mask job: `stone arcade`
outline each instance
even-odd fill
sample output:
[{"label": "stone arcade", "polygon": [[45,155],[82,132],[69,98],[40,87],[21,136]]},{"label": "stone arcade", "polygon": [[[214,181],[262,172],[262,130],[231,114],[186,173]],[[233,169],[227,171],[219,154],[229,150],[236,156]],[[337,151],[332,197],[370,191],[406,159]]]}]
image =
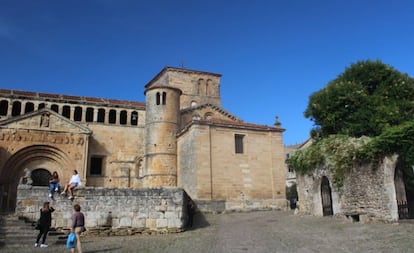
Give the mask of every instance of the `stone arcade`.
[{"label": "stone arcade", "polygon": [[[146,103],[128,101],[12,90],[0,90],[0,204],[2,212],[13,212],[31,218],[35,217],[42,202],[47,199],[46,185],[49,176],[53,171],[57,171],[63,183],[68,181],[74,169],[79,170],[84,188],[78,189],[75,201],[83,205],[89,227],[109,224],[113,227],[135,227],[152,230],[181,230],[185,224],[186,211],[185,206],[187,195],[196,202],[200,211],[218,211],[253,208],[286,208],[285,189],[284,151],[282,137],[283,129],[277,121],[274,126],[268,126],[246,123],[222,108],[221,103],[219,74],[170,67],[166,67],[145,86]],[[69,201],[58,198],[54,204],[59,206],[57,217],[68,218],[71,211]],[[129,205],[128,210],[123,209],[123,204]],[[147,205],[137,204],[143,202],[146,197]],[[102,203],[106,203],[109,207],[103,208]]]}]

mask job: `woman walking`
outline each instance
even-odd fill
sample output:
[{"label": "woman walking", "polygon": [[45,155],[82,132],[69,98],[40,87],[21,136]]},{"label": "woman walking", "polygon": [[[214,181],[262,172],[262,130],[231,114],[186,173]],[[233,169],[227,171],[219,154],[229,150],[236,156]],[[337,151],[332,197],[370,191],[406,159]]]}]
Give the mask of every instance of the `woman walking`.
[{"label": "woman walking", "polygon": [[[84,224],[85,226],[84,215],[81,211],[80,213],[81,208],[79,204],[75,204],[74,207],[74,212],[72,216],[72,225],[70,229],[70,231],[75,233],[76,237],[76,245],[78,253],[82,253],[80,238],[80,234],[84,231],[85,231]],[[72,248],[70,253],[74,253],[74,248]]]},{"label": "woman walking", "polygon": [[[49,245],[45,244],[48,232],[51,226],[52,215],[51,214],[54,210],[54,208],[49,206],[50,202],[44,202],[43,206],[40,210],[40,217],[38,223],[39,233],[36,240],[35,247],[38,247],[45,248]],[[42,236],[42,241],[40,245],[38,244]]]}]

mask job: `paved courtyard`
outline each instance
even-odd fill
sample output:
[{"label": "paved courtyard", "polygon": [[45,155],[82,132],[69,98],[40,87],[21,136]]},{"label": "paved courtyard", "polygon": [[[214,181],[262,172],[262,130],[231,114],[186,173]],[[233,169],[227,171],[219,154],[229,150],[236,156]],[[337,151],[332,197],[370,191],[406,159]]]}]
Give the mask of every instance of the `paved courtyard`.
[{"label": "paved courtyard", "polygon": [[[375,253],[384,252],[414,252],[414,223],[410,222],[393,223],[389,224],[380,223],[366,224],[354,223],[340,218],[301,216],[294,215],[290,212],[278,211],[259,211],[255,212],[198,215],[193,229],[183,233],[158,235],[142,235],[115,237],[89,237],[83,238],[83,253],[131,252],[146,253],[234,253],[256,252],[260,253],[279,252],[283,253],[294,252],[306,253],[311,252],[370,252]],[[17,252],[21,253],[28,252],[67,252],[64,245],[51,244],[48,248],[44,249],[25,246],[9,248],[2,248],[0,252]]]}]

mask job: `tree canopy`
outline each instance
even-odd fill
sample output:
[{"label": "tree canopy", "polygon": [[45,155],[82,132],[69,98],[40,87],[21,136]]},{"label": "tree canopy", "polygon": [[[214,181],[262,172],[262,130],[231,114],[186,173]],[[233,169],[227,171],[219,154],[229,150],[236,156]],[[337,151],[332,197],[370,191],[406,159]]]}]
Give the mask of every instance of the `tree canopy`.
[{"label": "tree canopy", "polygon": [[399,125],[406,121],[411,120],[414,114],[414,79],[405,74],[398,71],[392,67],[379,61],[367,61],[355,62],[334,80],[329,83],[322,89],[312,94],[310,97],[307,108],[304,113],[305,117],[309,118],[316,124],[312,132],[324,137],[334,134],[341,134],[354,137],[367,136],[378,136],[388,127]]},{"label": "tree canopy", "polygon": [[406,182],[407,190],[414,194],[414,175],[413,171],[414,161],[414,79],[379,61],[371,61],[360,61],[350,66],[334,80],[330,82],[322,89],[314,93],[310,97],[308,105],[304,115],[314,121],[315,126],[312,131],[315,142],[305,149],[296,151],[286,162],[300,173],[309,173],[323,165],[332,170],[335,183],[338,187],[342,185],[345,173],[356,164],[369,162],[374,164],[380,161],[387,155],[398,154]]}]

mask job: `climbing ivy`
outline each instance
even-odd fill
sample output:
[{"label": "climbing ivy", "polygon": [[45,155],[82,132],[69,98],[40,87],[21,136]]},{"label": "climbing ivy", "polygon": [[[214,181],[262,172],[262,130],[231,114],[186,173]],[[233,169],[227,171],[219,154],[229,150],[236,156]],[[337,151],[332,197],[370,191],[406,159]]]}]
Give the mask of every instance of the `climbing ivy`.
[{"label": "climbing ivy", "polygon": [[386,128],[379,136],[373,137],[364,137],[357,138],[344,135],[331,135],[328,137],[317,140],[308,148],[294,152],[287,161],[288,165],[293,167],[299,174],[310,174],[315,170],[323,167],[332,171],[334,184],[340,188],[343,184],[343,180],[347,172],[353,167],[358,168],[357,164],[369,163],[374,164],[380,162],[385,156],[389,155],[398,154],[405,165],[405,169],[409,170],[414,163],[414,121],[409,121],[400,125]]},{"label": "climbing ivy", "polygon": [[355,138],[344,135],[331,135],[331,136],[321,139],[315,141],[312,145],[305,149],[296,151],[286,162],[295,169],[299,174],[311,174],[316,169],[323,167],[333,171],[333,182],[338,186],[342,186],[345,173],[357,162],[359,152],[369,142],[370,138],[366,137]]}]

